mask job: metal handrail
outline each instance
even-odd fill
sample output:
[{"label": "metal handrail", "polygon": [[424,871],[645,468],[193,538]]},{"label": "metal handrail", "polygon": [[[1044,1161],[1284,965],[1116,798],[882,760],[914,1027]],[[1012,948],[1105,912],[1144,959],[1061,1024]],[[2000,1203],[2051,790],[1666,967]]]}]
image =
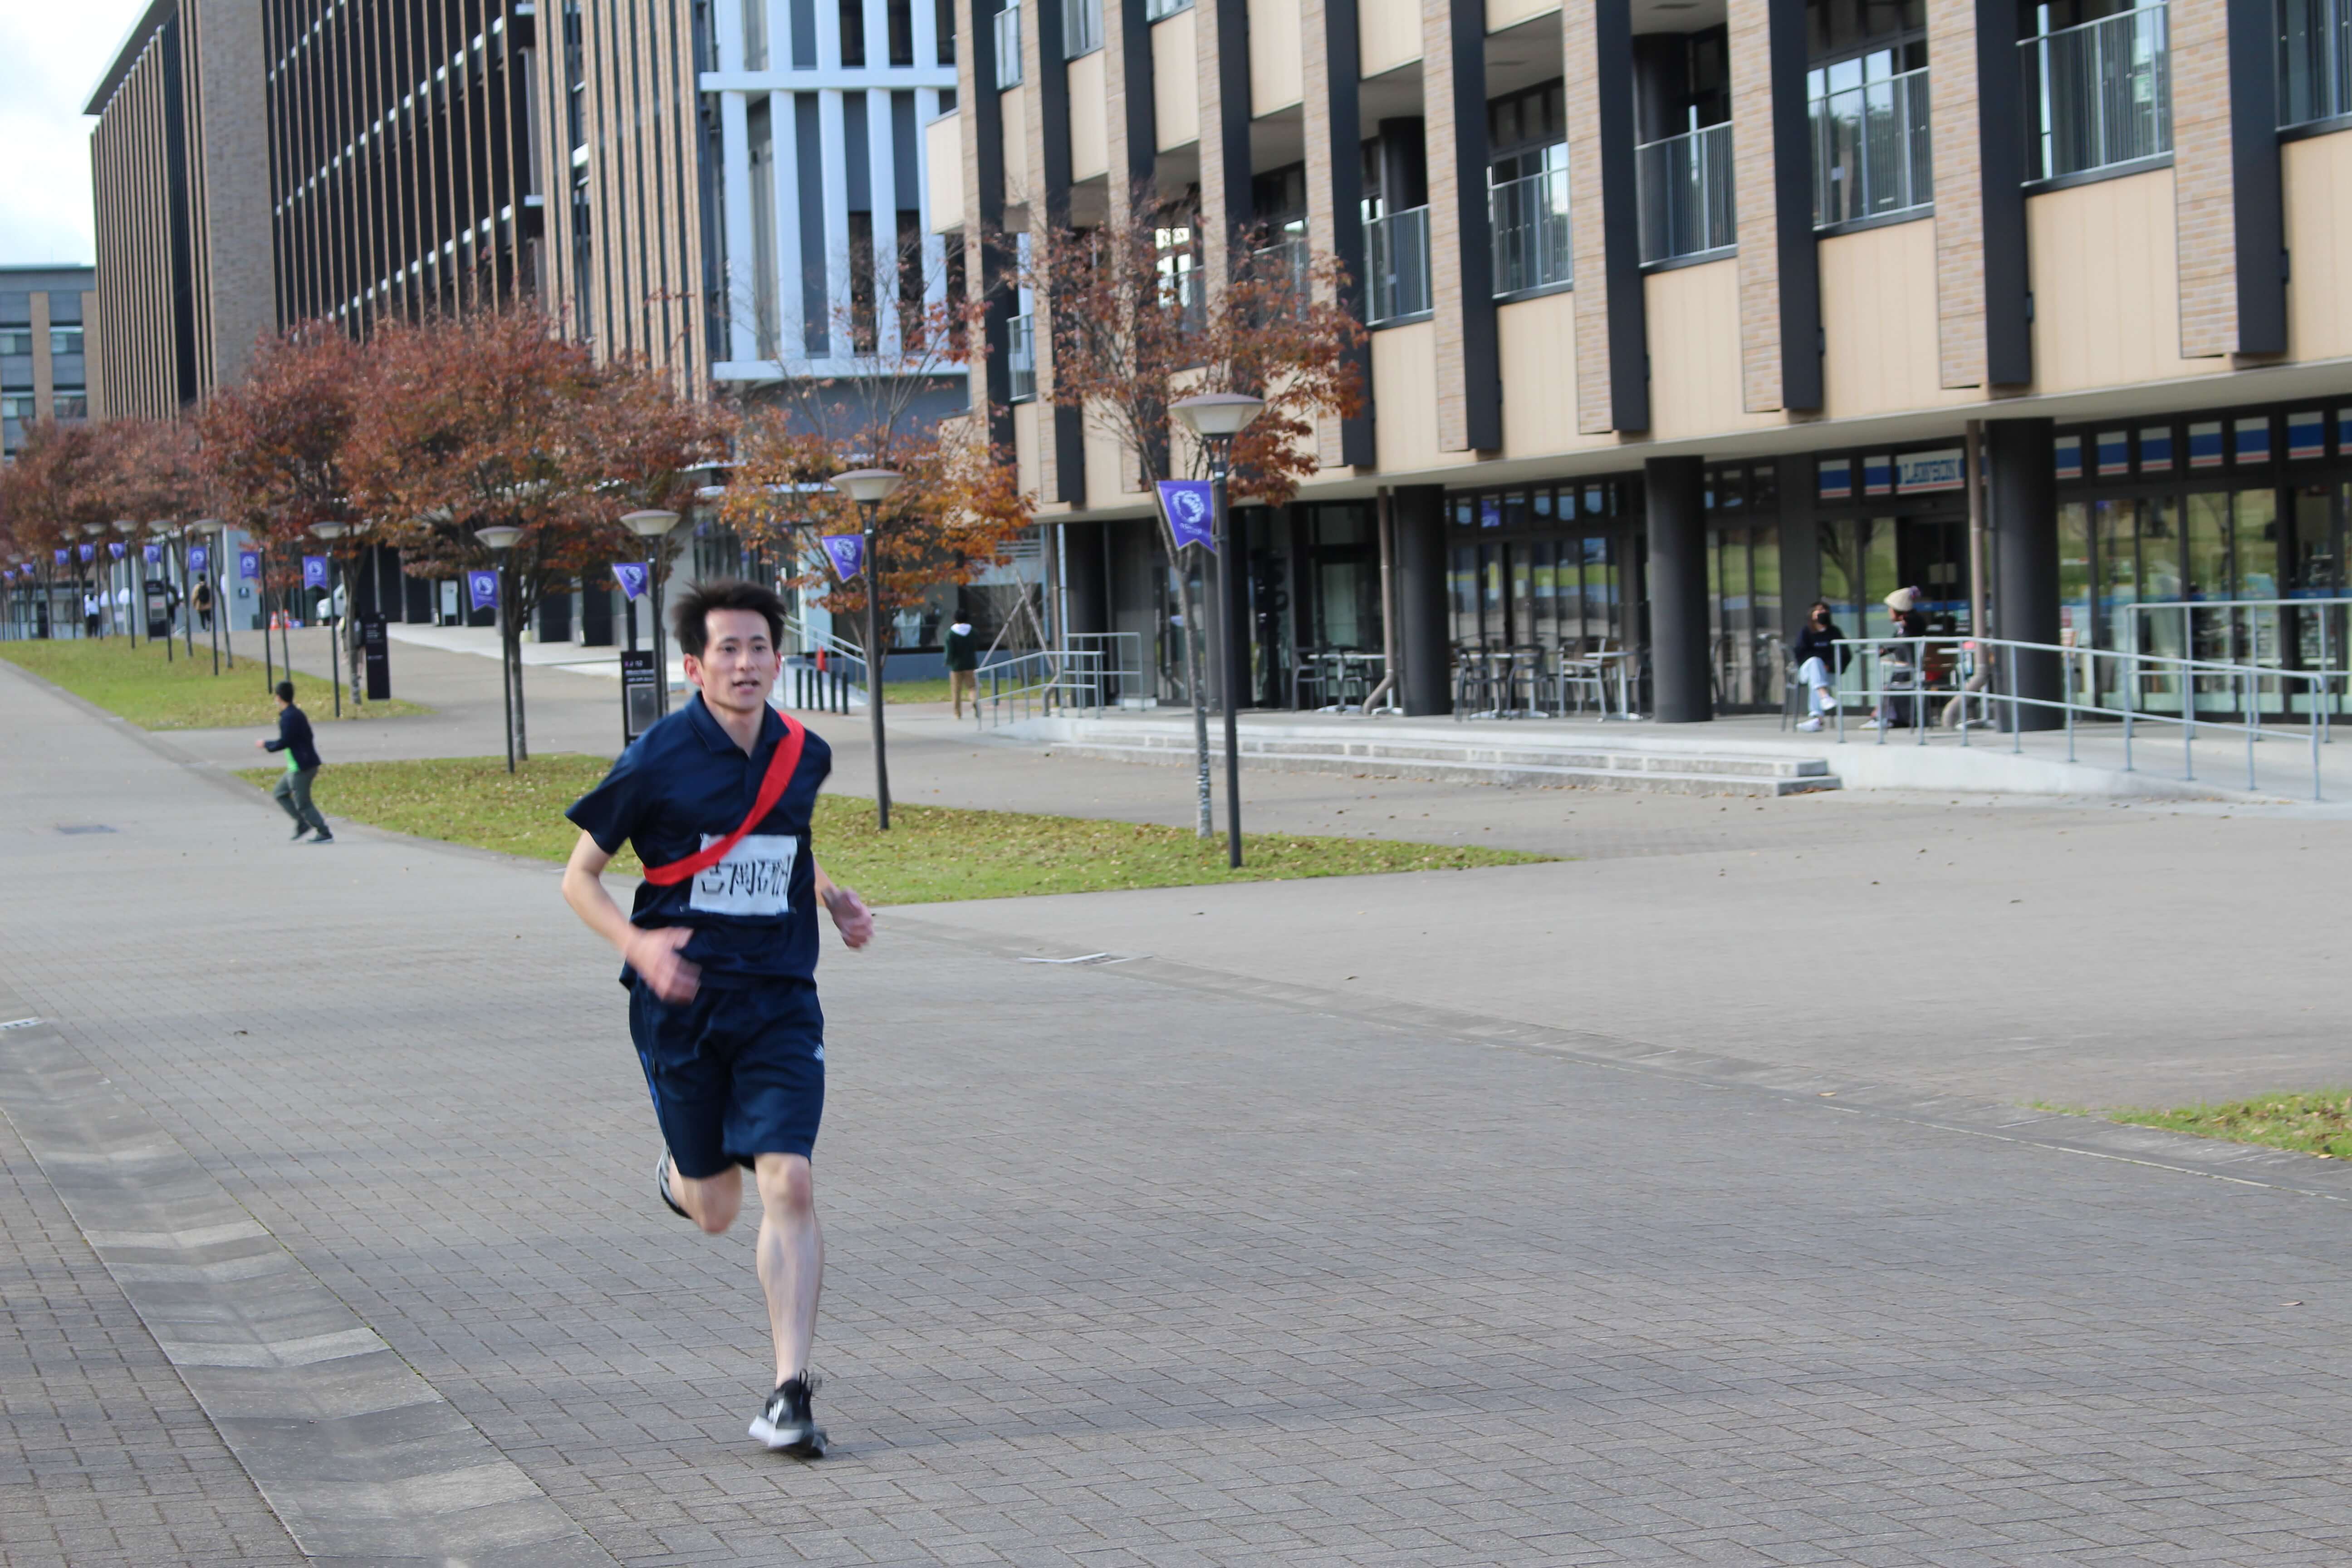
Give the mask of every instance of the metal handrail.
[{"label": "metal handrail", "polygon": [[[2246,735],[2248,790],[2257,789],[2254,746],[2263,737],[2292,738],[2294,731],[2260,723],[2260,682],[2297,680],[2306,683],[2315,716],[2337,684],[2352,682],[2352,669],[2294,670],[2117,650],[1966,636],[1839,638],[1836,647],[1854,650],[1869,677],[1859,694],[1870,699],[1877,722],[1877,744],[1885,745],[1893,702],[1916,701],[1915,745],[1927,742],[1926,703],[1936,697],[1947,700],[1947,719],[1957,716],[1960,743],[1967,747],[1971,728],[1991,728],[1995,715],[2005,710],[2014,753],[2022,752],[2022,710],[2057,710],[2063,714],[2069,763],[2076,762],[2077,718],[2121,724],[2126,772],[2136,771],[2135,725],[2147,721],[2182,726],[2184,778],[2195,781],[2193,743],[2199,728]],[[2169,680],[2227,680],[2245,693],[2239,721],[2199,716],[2189,702],[2179,715],[2142,707],[2137,700],[2148,676]],[[1903,668],[1923,672],[1935,647],[1951,651],[1954,674],[1969,676],[1968,684],[1929,689],[1913,674],[1906,684],[1889,686],[1884,679],[1888,649],[1908,652]],[[2021,654],[2055,658],[2061,676],[2061,697],[2054,699],[2026,696],[2017,690],[2017,666]],[[2126,678],[2115,684],[2124,701],[2120,710],[2098,703],[2097,660],[2117,660]],[[2317,721],[2305,727],[2310,752],[2313,800],[2323,800],[2321,768],[2324,726]],[[1838,742],[1845,742],[1845,707],[1842,700],[1836,710]],[[2092,678],[2078,687],[2077,664],[2089,664]],[[1989,653],[1994,668],[1977,670],[1975,660]],[[2077,691],[2085,688],[2093,700],[2076,700]],[[2007,690],[1995,690],[1995,669]],[[1986,716],[1970,720],[1971,708]]]},{"label": "metal handrail", "polygon": [[1022,85],[1024,76],[1021,14],[1018,4],[1011,4],[996,14],[992,23],[997,89],[1002,89]]},{"label": "metal handrail", "polygon": [[1365,220],[1368,264],[1366,324],[1374,325],[1423,316],[1433,309],[1428,209],[1426,205]]},{"label": "metal handrail", "polygon": [[1635,149],[1640,260],[1643,264],[1729,250],[1737,244],[1731,124],[1727,121],[1641,144]]},{"label": "metal handrail", "polygon": [[1573,253],[1570,213],[1570,173],[1563,159],[1558,165],[1489,187],[1489,218],[1493,237],[1493,293],[1500,296],[1573,282]]},{"label": "metal handrail", "polygon": [[1078,710],[1099,713],[1121,700],[1142,679],[1140,633],[1069,633],[1064,647],[1027,650],[998,656],[975,672],[974,721],[984,729],[1045,713]]},{"label": "metal handrail", "polygon": [[1037,393],[1034,324],[1034,315],[1024,313],[1009,318],[1007,328],[1007,353],[1009,400],[1013,402],[1034,401]]},{"label": "metal handrail", "polygon": [[1815,226],[1820,226],[1924,207],[1933,200],[1928,67],[1831,90],[1826,87],[1827,68],[1815,68],[1814,75],[1824,78],[1823,90],[1810,100],[1813,146]]},{"label": "metal handrail", "polygon": [[2352,112],[2352,0],[2282,0],[2279,5],[2280,63],[2278,85],[2279,125],[2284,128]]}]

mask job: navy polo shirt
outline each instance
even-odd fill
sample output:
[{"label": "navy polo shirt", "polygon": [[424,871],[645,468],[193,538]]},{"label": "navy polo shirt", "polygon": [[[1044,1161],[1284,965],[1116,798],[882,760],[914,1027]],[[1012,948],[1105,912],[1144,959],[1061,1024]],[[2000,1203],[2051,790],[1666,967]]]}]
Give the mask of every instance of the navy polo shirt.
[{"label": "navy polo shirt", "polygon": [[[830,747],[807,731],[802,754],[782,798],[722,861],[694,878],[667,886],[641,881],[630,919],[641,928],[687,925],[696,929],[682,955],[700,967],[703,985],[739,986],[781,981],[813,982],[818,952],[810,820],[817,794],[831,770]],[[646,865],[673,864],[735,829],[753,806],[772,756],[785,734],[785,722],[774,710],[765,708],[759,742],[748,756],[709,712],[699,693],[646,731],[624,752],[604,781],[565,813],[609,855],[629,843]]]}]

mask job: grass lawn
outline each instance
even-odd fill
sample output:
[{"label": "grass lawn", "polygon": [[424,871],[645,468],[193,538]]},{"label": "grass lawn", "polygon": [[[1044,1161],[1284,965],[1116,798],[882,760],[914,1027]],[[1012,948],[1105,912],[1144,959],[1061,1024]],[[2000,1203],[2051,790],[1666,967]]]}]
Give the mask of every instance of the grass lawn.
[{"label": "grass lawn", "polygon": [[[1200,840],[1184,829],[1087,819],[926,806],[895,806],[890,834],[875,830],[871,801],[827,795],[819,799],[815,826],[817,851],[829,875],[884,904],[1529,863],[1550,858],[1510,851],[1340,838],[1263,836],[1246,841],[1249,864],[1238,874],[1226,869],[1222,840]],[[562,811],[602,777],[609,764],[597,758],[559,753],[533,759],[510,778],[501,758],[329,764],[319,776],[313,795],[322,811],[405,833],[555,861],[566,859],[578,836]],[[262,788],[273,784],[279,770],[256,767],[239,774]],[[625,849],[614,868],[634,876],[639,862]]]},{"label": "grass lawn", "polygon": [[950,700],[949,681],[943,678],[935,679],[886,680],[883,688],[886,709],[890,704],[945,703]]},{"label": "grass lawn", "polygon": [[[265,689],[263,661],[240,658],[236,669],[214,675],[210,647],[199,642],[194,658],[182,646],[168,661],[163,646],[142,640],[134,649],[125,637],[97,639],[22,640],[0,641],[0,656],[95,704],[148,730],[275,726],[278,709]],[[298,700],[315,725],[333,721],[333,692],[324,679],[297,674]],[[430,712],[417,704],[395,700],[368,704],[361,710],[345,702],[344,719],[373,719]]]},{"label": "grass lawn", "polygon": [[2252,1143],[2330,1157],[2352,1159],[2352,1089],[2328,1091],[2267,1095],[2233,1102],[2172,1109],[2120,1110],[2110,1113],[2115,1121],[2179,1131],[2207,1137]]}]

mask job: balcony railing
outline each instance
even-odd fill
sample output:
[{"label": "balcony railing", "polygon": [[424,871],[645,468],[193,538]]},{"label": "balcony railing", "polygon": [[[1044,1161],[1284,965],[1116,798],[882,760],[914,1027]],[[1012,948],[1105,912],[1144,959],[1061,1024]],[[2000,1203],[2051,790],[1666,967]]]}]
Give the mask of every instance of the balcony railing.
[{"label": "balcony railing", "polygon": [[996,79],[996,87],[1001,89],[1021,85],[1024,79],[1021,20],[1021,13],[1017,4],[1010,4],[995,15],[993,25]]},{"label": "balcony railing", "polygon": [[1251,253],[1250,267],[1252,273],[1269,286],[1286,290],[1293,310],[1303,310],[1310,300],[1311,280],[1311,255],[1307,236],[1302,233],[1287,233]]},{"label": "balcony railing", "polygon": [[2352,0],[2279,0],[2280,41],[2279,91],[2282,128],[2352,113]]},{"label": "balcony railing", "polygon": [[1037,395],[1034,317],[1027,313],[1011,318],[1008,323],[1008,344],[1007,360],[1010,385],[1010,402],[1034,401]]},{"label": "balcony railing", "polygon": [[2020,42],[2028,102],[2039,107],[2031,178],[2049,179],[2114,166],[2169,153],[2172,147],[2168,7],[2159,3]]},{"label": "balcony railing", "polygon": [[1494,292],[1499,297],[1571,283],[1574,273],[1569,209],[1569,175],[1565,164],[1490,186],[1490,215],[1494,251]]},{"label": "balcony railing", "polygon": [[[1927,206],[1932,199],[1932,147],[1927,68],[1816,93],[1811,101],[1816,226],[1824,226]],[[1815,71],[1826,83],[1836,79],[1829,71]]]},{"label": "balcony railing", "polygon": [[1728,251],[1736,246],[1736,222],[1732,173],[1731,125],[1727,121],[1637,146],[1636,184],[1640,211],[1641,258],[1643,264]]},{"label": "balcony railing", "polygon": [[1146,21],[1156,21],[1192,8],[1195,0],[1146,0]]},{"label": "balcony railing", "polygon": [[1100,48],[1103,43],[1102,0],[1062,0],[1065,58],[1073,59]]},{"label": "balcony railing", "polygon": [[1428,208],[1424,205],[1368,220],[1365,225],[1368,282],[1366,324],[1378,325],[1426,316],[1432,309]]}]

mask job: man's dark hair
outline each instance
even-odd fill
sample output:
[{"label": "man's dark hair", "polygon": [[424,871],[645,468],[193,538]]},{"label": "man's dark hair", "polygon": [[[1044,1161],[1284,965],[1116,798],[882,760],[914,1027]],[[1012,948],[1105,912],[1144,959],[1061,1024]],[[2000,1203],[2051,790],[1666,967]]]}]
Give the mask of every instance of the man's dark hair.
[{"label": "man's dark hair", "polygon": [[673,627],[681,653],[700,658],[709,642],[707,617],[712,611],[746,611],[762,616],[767,624],[772,646],[781,647],[785,607],[782,599],[773,590],[740,579],[724,578],[697,584],[679,596],[673,606]]},{"label": "man's dark hair", "polygon": [[295,698],[295,686],[290,680],[280,680],[274,689],[275,696],[291,705]]}]

